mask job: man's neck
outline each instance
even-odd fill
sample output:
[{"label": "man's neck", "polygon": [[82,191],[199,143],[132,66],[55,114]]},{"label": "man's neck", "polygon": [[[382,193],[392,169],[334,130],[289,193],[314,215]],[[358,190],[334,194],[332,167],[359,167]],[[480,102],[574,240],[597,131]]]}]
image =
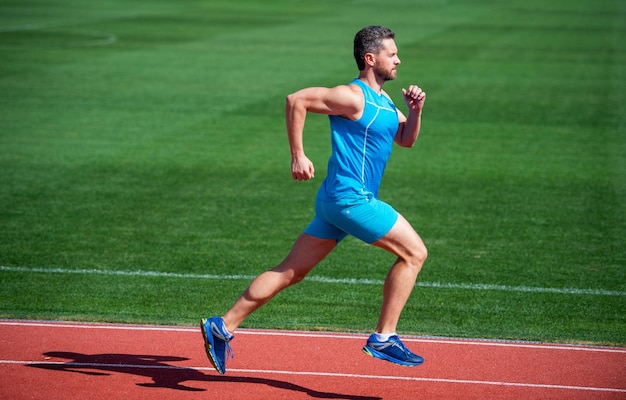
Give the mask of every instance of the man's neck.
[{"label": "man's neck", "polygon": [[375,75],[371,69],[365,69],[359,73],[358,79],[362,80],[365,83],[378,94],[382,94],[382,88],[385,81]]}]

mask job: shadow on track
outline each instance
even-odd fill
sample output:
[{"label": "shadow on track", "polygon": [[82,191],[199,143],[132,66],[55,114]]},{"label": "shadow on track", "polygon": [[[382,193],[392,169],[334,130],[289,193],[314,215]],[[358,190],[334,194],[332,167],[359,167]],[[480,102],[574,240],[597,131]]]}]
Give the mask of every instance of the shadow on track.
[{"label": "shadow on track", "polygon": [[[46,362],[28,364],[27,366],[36,368],[77,373],[94,376],[107,376],[113,373],[121,373],[147,377],[153,380],[149,383],[140,383],[136,385],[148,388],[166,388],[185,391],[206,391],[207,389],[188,386],[181,384],[185,382],[224,382],[265,385],[281,389],[305,393],[313,398],[330,399],[361,400],[381,400],[381,397],[361,396],[318,391],[288,382],[274,379],[225,375],[210,375],[192,368],[169,365],[168,362],[178,362],[188,360],[187,358],[172,356],[120,354],[85,354],[70,352],[53,351],[44,353],[43,356],[51,360]],[[60,362],[53,359],[71,360],[66,362]]]}]

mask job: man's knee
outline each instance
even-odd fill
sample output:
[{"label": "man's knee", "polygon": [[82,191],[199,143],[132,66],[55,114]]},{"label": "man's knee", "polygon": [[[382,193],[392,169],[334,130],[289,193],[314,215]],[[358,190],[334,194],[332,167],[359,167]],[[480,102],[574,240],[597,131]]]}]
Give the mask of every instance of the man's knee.
[{"label": "man's knee", "polygon": [[412,247],[405,260],[411,266],[420,270],[428,257],[428,253],[427,249],[423,243],[419,243],[419,244]]}]

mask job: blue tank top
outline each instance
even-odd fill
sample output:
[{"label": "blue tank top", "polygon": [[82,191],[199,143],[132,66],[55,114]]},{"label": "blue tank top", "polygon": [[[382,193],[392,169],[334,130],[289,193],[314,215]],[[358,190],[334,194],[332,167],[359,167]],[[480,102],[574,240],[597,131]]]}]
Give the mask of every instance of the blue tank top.
[{"label": "blue tank top", "polygon": [[393,141],[398,129],[398,118],[396,108],[392,101],[385,95],[377,93],[360,79],[355,79],[351,83],[356,84],[363,90],[365,105],[361,118],[355,121],[339,116],[330,115],[331,138],[332,152],[329,159],[327,176],[319,189],[318,198],[324,201],[333,201],[344,200],[348,203],[361,199],[365,196],[372,196],[377,197],[383,174],[388,160],[391,154]]}]

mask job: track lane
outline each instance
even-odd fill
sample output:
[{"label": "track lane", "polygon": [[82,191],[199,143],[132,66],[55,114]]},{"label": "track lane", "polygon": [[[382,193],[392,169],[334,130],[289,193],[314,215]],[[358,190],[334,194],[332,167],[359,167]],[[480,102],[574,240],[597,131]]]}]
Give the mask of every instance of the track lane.
[{"label": "track lane", "polygon": [[232,344],[236,354],[225,377],[219,375],[208,365],[198,328],[0,320],[0,398],[20,399],[25,398],[57,399],[78,398],[137,399],[206,398],[207,394],[216,399],[299,399],[322,398],[353,399],[404,399],[418,396],[423,399],[549,398],[586,399],[625,399],[626,393],[626,348],[574,346],[429,338],[403,338],[409,347],[427,359],[424,365],[411,368],[398,366],[371,358],[360,352],[367,335],[334,333],[249,330],[239,330]]}]

